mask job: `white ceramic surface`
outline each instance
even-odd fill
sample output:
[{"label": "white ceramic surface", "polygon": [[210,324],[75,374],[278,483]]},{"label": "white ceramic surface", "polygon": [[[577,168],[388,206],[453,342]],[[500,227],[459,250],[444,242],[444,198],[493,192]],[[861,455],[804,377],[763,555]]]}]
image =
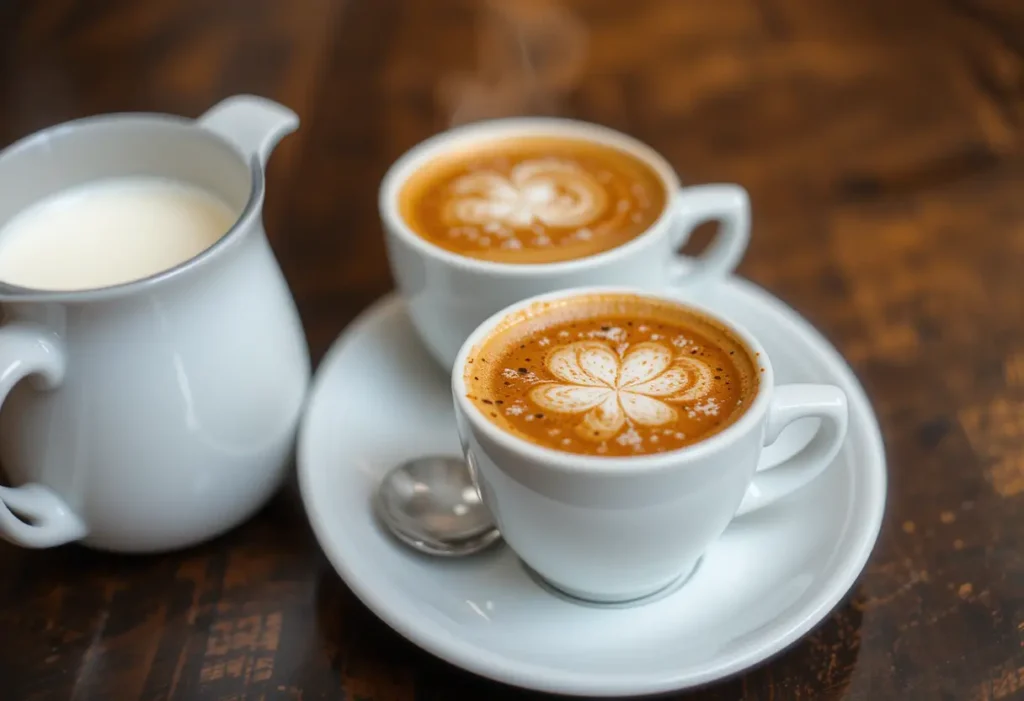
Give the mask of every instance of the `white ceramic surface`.
[{"label": "white ceramic surface", "polygon": [[[804,489],[759,512],[736,519],[708,551],[690,580],[681,588],[646,604],[624,608],[575,604],[541,587],[506,546],[460,562],[421,556],[393,539],[373,518],[371,498],[380,478],[393,464],[427,453],[459,455],[448,377],[418,344],[404,305],[393,296],[381,301],[353,323],[331,349],[318,371],[300,432],[298,464],[302,496],[317,538],[334,567],[357,596],[388,625],[424,649],[472,672],[517,686],[592,697],[646,694],[692,687],[737,673],[788,647],[821,621],[850,589],[870,554],[882,521],[886,488],[885,458],[877,422],[860,385],[845,362],[825,340],[791,309],[750,283],[732,280],[697,298],[747,327],[771,354],[778,382],[828,382],[842,387],[849,399],[850,418],[847,441],[833,465]],[[762,464],[783,460],[806,444],[814,424],[792,425],[762,457]]]},{"label": "white ceramic surface", "polygon": [[[631,286],[660,291],[668,286],[687,289],[706,279],[731,273],[745,252],[749,236],[750,216],[748,195],[739,185],[727,184],[682,187],[670,165],[650,147],[628,136],[601,126],[572,120],[526,117],[484,121],[449,130],[420,143],[395,162],[382,181],[378,205],[384,228],[389,261],[398,288],[408,305],[412,321],[427,348],[446,370],[452,367],[461,344],[479,324],[499,310],[529,297],[561,289],[598,285]],[[461,149],[470,144],[513,136],[538,136],[542,135],[580,138],[617,147],[645,161],[659,174],[671,199],[663,214],[644,234],[616,248],[585,258],[549,264],[508,264],[479,260],[451,253],[420,238],[407,226],[398,211],[398,194],[409,175],[427,161],[453,149]],[[698,259],[682,257],[677,252],[698,224],[711,220],[721,221],[720,233]]]},{"label": "white ceramic surface", "polygon": [[0,438],[0,456],[14,487],[0,489],[0,536],[26,547],[49,547],[76,539],[95,548],[128,552],[151,552],[184,547],[217,535],[247,518],[268,500],[285,476],[310,373],[308,350],[294,303],[266,238],[261,219],[264,193],[263,166],[279,139],[296,128],[299,119],[288,109],[258,97],[241,96],[221,102],[197,121],[157,114],[106,115],[63,124],[26,138],[0,154],[0,222],[47,194],[100,178],[141,174],[172,178],[206,188],[237,209],[239,220],[227,235],[196,258],[142,281],[81,292],[45,292],[0,285],[0,299],[6,323],[0,330]]},{"label": "white ceramic surface", "polygon": [[[811,481],[833,461],[845,438],[848,416],[847,397],[836,385],[813,383],[776,384],[771,358],[756,337],[718,312],[691,306],[729,330],[749,348],[761,381],[749,407],[735,423],[699,443],[666,453],[621,457],[586,456],[554,450],[522,440],[493,424],[466,395],[471,393],[464,380],[468,362],[492,334],[528,309],[591,295],[640,294],[637,290],[601,287],[567,290],[528,299],[491,317],[470,335],[456,359],[452,382],[457,428],[484,501],[492,513],[507,544],[539,575],[561,591],[585,600],[603,602],[626,601],[652,595],[690,573],[708,546],[720,536],[734,516],[762,509]],[[791,423],[814,416],[822,422],[816,437],[803,449],[780,464],[757,467],[763,447],[772,444]],[[651,300],[670,299],[667,295],[646,294]]]}]

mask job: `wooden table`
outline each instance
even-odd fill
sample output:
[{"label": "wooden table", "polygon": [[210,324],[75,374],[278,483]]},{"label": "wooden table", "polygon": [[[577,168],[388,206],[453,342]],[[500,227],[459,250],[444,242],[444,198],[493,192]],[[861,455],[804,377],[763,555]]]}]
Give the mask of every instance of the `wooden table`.
[{"label": "wooden table", "polygon": [[[823,624],[791,650],[745,675],[675,699],[807,699],[984,701],[1024,698],[1024,55],[1024,4],[1016,0],[598,0],[560,3],[417,0],[127,0],[92,2],[11,0],[0,6],[0,141],[4,144],[49,124],[98,112],[147,109],[193,115],[237,91],[261,93],[295,107],[304,122],[270,161],[266,223],[301,310],[315,361],[354,315],[391,288],[376,210],[376,186],[388,163],[413,143],[457,121],[527,112],[576,116],[631,132],[663,152],[688,181],[738,181],[750,190],[755,213],[754,239],[740,271],[799,309],[837,345],[860,375],[878,411],[890,461],[889,517],[860,583]],[[0,700],[345,699],[355,701],[518,699],[532,695],[471,676],[419,650],[382,624],[355,599],[321,555],[292,484],[254,520],[204,547],[160,557],[113,557],[73,547],[35,553],[0,544]]]}]

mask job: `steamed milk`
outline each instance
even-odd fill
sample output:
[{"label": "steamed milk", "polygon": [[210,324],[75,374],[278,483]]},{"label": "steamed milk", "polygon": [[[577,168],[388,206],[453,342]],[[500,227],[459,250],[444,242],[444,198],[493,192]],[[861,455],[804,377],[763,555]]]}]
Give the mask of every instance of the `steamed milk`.
[{"label": "steamed milk", "polygon": [[0,228],[0,281],[23,287],[46,290],[78,290],[99,288],[138,280],[171,268],[198,255],[222,237],[236,221],[236,214],[226,203],[203,189],[169,179],[136,176],[101,180],[56,193],[23,210]]}]

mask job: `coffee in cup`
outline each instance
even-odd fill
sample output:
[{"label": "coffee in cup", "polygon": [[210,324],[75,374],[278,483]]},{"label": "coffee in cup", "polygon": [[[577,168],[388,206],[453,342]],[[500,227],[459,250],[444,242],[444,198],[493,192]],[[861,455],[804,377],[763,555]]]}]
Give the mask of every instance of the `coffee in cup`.
[{"label": "coffee in cup", "polygon": [[582,455],[605,456],[630,456],[661,453],[693,445],[727,428],[746,412],[758,390],[759,376],[756,359],[742,341],[726,328],[694,310],[644,296],[595,294],[559,300],[527,309],[506,319],[467,360],[464,371],[468,396],[482,413],[504,431],[540,446]]},{"label": "coffee in cup", "polygon": [[641,159],[612,145],[576,137],[503,137],[438,155],[421,166],[409,176],[398,195],[401,215],[414,234],[447,251],[477,259],[505,263],[550,263],[583,258],[614,248],[641,235],[662,215],[669,197],[659,173]]}]

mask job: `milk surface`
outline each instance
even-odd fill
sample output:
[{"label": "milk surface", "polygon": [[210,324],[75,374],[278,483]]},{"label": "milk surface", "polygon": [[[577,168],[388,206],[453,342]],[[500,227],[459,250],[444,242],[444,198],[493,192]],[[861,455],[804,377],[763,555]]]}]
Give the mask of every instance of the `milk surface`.
[{"label": "milk surface", "polygon": [[0,281],[28,288],[63,291],[93,289],[138,280],[171,268],[196,256],[220,239],[236,221],[236,213],[218,197],[196,186],[162,178],[134,176],[100,180],[53,194],[20,212],[0,228]]}]

